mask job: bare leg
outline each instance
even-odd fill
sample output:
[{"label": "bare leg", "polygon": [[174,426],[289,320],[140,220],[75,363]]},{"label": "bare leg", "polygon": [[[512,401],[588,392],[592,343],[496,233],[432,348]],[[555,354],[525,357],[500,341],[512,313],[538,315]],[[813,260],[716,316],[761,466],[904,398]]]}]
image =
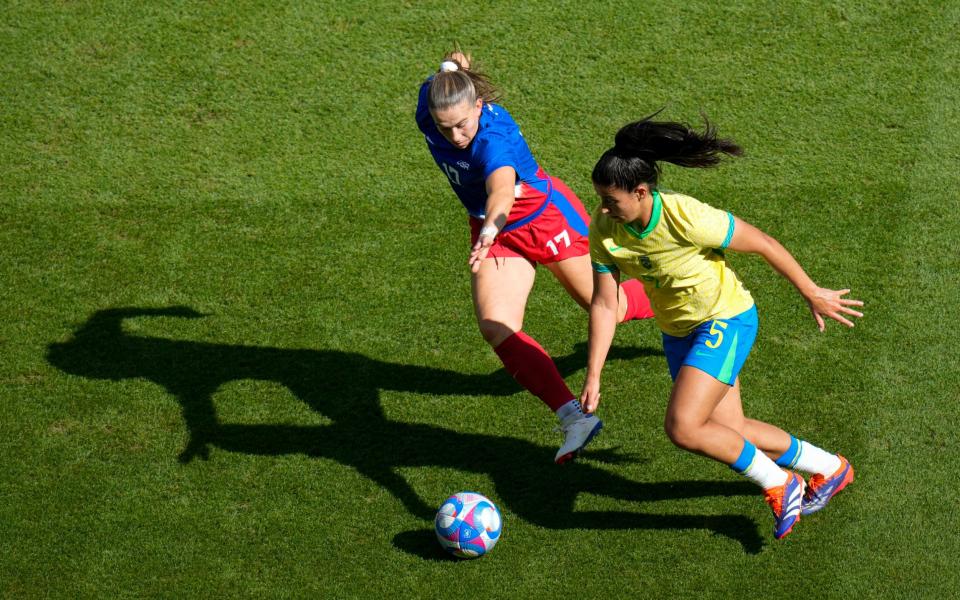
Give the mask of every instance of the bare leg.
[{"label": "bare leg", "polygon": [[743,449],[743,436],[734,429],[712,419],[713,413],[729,391],[729,387],[701,370],[687,366],[681,368],[673,387],[666,414],[664,428],[673,443],[679,447],[700,454],[729,465],[734,463]]},{"label": "bare leg", "polygon": [[534,273],[533,265],[520,258],[503,259],[485,259],[474,278],[474,299],[478,322],[481,332],[503,363],[506,370],[517,382],[547,405],[556,414],[575,397],[560,374],[553,360],[537,341],[521,330],[526,300],[533,283]]},{"label": "bare leg", "polygon": [[[545,265],[562,285],[570,296],[585,310],[589,308],[593,292],[593,272],[588,254],[548,264]],[[622,286],[619,290],[618,322],[623,320],[627,310],[627,299]]]},{"label": "bare leg", "polygon": [[776,426],[757,420],[746,418],[743,413],[740,389],[739,377],[712,413],[711,420],[736,431],[773,459],[777,458],[789,449],[791,440],[789,434]]},{"label": "bare leg", "polygon": [[473,299],[478,324],[481,334],[490,345],[495,348],[506,339],[522,329],[526,303],[534,282],[535,272],[533,265],[524,258],[488,258],[482,261],[479,271],[472,276]]}]

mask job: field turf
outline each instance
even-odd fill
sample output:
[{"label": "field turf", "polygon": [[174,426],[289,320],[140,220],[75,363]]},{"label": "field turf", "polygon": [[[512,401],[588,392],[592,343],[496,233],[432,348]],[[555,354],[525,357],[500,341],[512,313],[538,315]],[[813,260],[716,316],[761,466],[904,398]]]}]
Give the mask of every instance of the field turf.
[{"label": "field turf", "polygon": [[[960,384],[957,335],[960,258],[960,3],[946,1],[652,2],[48,2],[11,0],[0,15],[0,597],[78,597],[931,598],[960,596],[960,486],[957,482]],[[476,330],[470,302],[465,217],[412,121],[418,85],[457,39],[494,80],[541,164],[595,206],[589,172],[619,126],[664,107],[663,117],[698,124],[703,112],[748,153],[709,172],[666,167],[662,184],[736,213],[783,241],[818,282],[866,301],[865,316],[852,331],[835,325],[820,335],[796,291],[759,259],[733,255],[733,264],[758,301],[762,329],[742,378],[746,412],[851,458],[858,479],[823,512],[804,519],[784,542],[772,539],[772,519],[757,490],[723,466],[673,448],[661,429],[670,380],[652,322],[619,328],[600,406],[607,427],[579,462],[559,469],[551,461],[559,440],[552,415],[507,376]],[[446,558],[432,537],[432,513],[448,493],[477,490],[497,501],[506,520],[502,540],[488,557],[465,563]],[[555,356],[572,389],[579,390],[585,359],[586,316],[541,268],[524,327]]]}]

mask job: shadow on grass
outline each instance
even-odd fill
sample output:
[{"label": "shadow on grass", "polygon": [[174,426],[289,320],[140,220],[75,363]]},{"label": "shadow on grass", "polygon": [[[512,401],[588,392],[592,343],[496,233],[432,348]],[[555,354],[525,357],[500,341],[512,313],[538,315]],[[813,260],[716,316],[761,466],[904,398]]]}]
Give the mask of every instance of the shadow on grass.
[{"label": "shadow on grass", "polygon": [[[118,308],[98,311],[66,342],[48,346],[48,361],[65,372],[89,378],[113,380],[143,378],[162,386],[179,401],[190,440],[179,456],[181,462],[207,458],[211,446],[242,453],[262,455],[301,454],[329,459],[350,467],[389,490],[413,515],[431,521],[437,508],[424,502],[396,469],[435,466],[487,474],[493,480],[500,503],[522,519],[546,528],[627,529],[706,529],[739,542],[747,553],[757,553],[763,545],[755,523],[742,515],[678,515],[573,510],[578,493],[586,492],[632,503],[703,497],[745,495],[758,496],[754,486],[746,482],[679,481],[650,483],[635,482],[581,461],[559,468],[552,465],[555,450],[513,437],[464,433],[440,427],[388,420],[379,404],[380,389],[440,395],[514,395],[520,388],[503,370],[483,375],[462,374],[449,370],[384,362],[355,353],[329,350],[305,350],[204,343],[125,334],[123,320],[146,316],[197,318],[205,316],[184,306],[158,309]],[[333,424],[318,426],[219,423],[212,397],[227,382],[247,379],[278,382]],[[585,347],[581,344],[573,353],[555,360],[564,376],[585,365]],[[430,558],[418,533],[406,533],[393,541],[399,549]],[[612,349],[611,360],[652,354],[650,349]],[[618,457],[598,452],[596,459],[616,461]]]},{"label": "shadow on grass", "polygon": [[406,531],[397,534],[393,539],[394,546],[404,552],[429,560],[440,562],[458,562],[462,560],[445,551],[439,544],[434,530],[432,528]]}]

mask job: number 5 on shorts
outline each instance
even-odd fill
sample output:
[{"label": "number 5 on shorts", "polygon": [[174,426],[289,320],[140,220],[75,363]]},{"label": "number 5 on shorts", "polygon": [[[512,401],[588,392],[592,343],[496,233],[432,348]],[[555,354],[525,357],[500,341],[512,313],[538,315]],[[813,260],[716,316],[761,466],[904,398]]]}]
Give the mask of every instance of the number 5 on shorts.
[{"label": "number 5 on shorts", "polygon": [[[714,320],[711,325],[709,332],[712,335],[716,335],[717,337],[716,341],[709,340],[705,341],[705,345],[714,350],[722,344],[723,336],[723,332],[728,326],[726,322],[717,320]],[[721,330],[715,329],[719,326]]]},{"label": "number 5 on shorts", "polygon": [[551,250],[554,256],[559,255],[558,245],[556,244],[563,243],[565,248],[570,248],[570,238],[566,228],[557,235],[553,239],[546,242],[546,246]]}]

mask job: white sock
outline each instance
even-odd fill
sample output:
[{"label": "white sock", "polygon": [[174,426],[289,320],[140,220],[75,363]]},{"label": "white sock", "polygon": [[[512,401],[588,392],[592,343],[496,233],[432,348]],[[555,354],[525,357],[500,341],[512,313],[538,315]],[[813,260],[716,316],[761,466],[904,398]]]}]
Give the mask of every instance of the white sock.
[{"label": "white sock", "polygon": [[584,417],[585,415],[582,411],[582,407],[577,399],[572,399],[560,407],[555,413],[560,421],[562,425],[567,425],[576,421]]},{"label": "white sock", "polygon": [[764,453],[758,450],[755,454],[751,463],[741,474],[757,484],[764,489],[780,486],[786,483],[788,476],[787,472],[782,469]]},{"label": "white sock", "polygon": [[840,459],[834,454],[829,453],[805,441],[799,440],[799,452],[794,464],[794,468],[809,473],[818,473],[827,477],[833,475],[841,465]]}]

